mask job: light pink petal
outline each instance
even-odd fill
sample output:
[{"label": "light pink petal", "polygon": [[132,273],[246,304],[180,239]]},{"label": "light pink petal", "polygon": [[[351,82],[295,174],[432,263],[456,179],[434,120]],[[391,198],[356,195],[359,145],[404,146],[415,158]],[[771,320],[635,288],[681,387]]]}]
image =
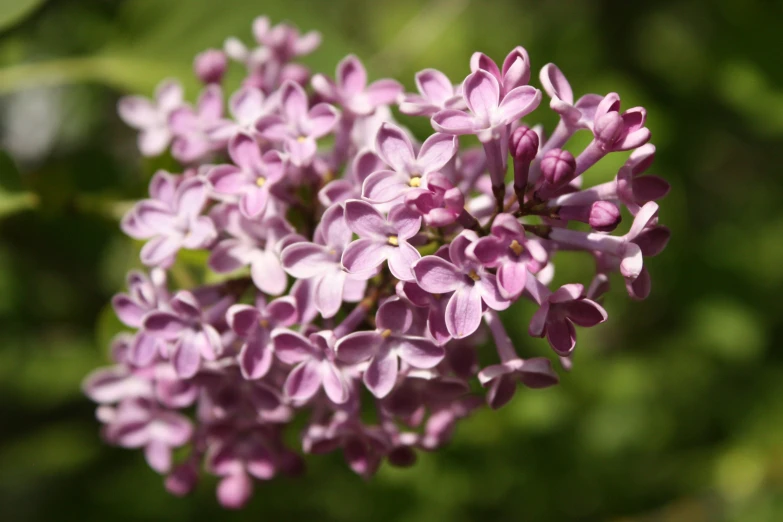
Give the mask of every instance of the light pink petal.
[{"label": "light pink petal", "polygon": [[318,279],[315,285],[314,294],[316,307],[324,318],[330,318],[337,314],[342,304],[343,290],[347,274],[340,270],[328,273]]},{"label": "light pink petal", "polygon": [[313,397],[318,391],[321,385],[322,379],[320,372],[320,362],[313,360],[308,360],[298,364],[289,374],[284,384],[283,389],[287,397],[293,400],[300,401],[306,401]]},{"label": "light pink petal", "polygon": [[368,360],[375,354],[377,349],[384,340],[377,331],[361,331],[348,334],[337,341],[336,348],[337,357],[342,361],[349,364],[356,364]]},{"label": "light pink petal", "polygon": [[416,163],[423,173],[427,173],[437,171],[447,164],[456,153],[458,146],[458,142],[456,136],[439,133],[435,133],[426,139],[419,152]]},{"label": "light pink petal", "polygon": [[273,252],[269,250],[256,252],[251,263],[251,276],[255,285],[264,293],[274,296],[283,294],[288,284],[288,280],[281,261],[279,257]]},{"label": "light pink petal", "polygon": [[415,77],[416,84],[419,91],[429,101],[435,105],[441,106],[450,98],[454,95],[454,89],[453,85],[446,75],[439,71],[434,69],[426,69],[417,73]]},{"label": "light pink petal", "polygon": [[228,143],[228,152],[233,162],[238,166],[247,171],[252,171],[258,168],[262,164],[261,153],[259,146],[255,139],[248,135],[243,133],[239,133]]},{"label": "light pink petal", "polygon": [[331,132],[334,128],[339,118],[339,114],[333,106],[325,103],[319,103],[310,110],[308,115],[309,119],[309,135],[316,139],[324,136]]},{"label": "light pink petal", "polygon": [[141,324],[143,318],[147,311],[139,305],[126,294],[117,294],[112,300],[112,305],[119,319],[126,325],[133,328],[138,328]]},{"label": "light pink petal", "polygon": [[337,82],[340,87],[343,96],[350,97],[362,93],[367,85],[367,80],[366,71],[364,67],[357,57],[353,55],[349,55],[338,64],[337,71]]},{"label": "light pink petal", "polygon": [[256,218],[263,214],[264,210],[266,209],[269,198],[269,191],[265,187],[261,187],[250,185],[246,189],[239,202],[239,210],[244,216],[250,219]]},{"label": "light pink petal", "polygon": [[554,303],[562,303],[575,300],[580,298],[584,291],[584,286],[581,284],[566,284],[557,289],[549,298],[549,302]]},{"label": "light pink petal", "polygon": [[315,140],[312,137],[308,136],[295,139],[286,139],[284,146],[285,150],[289,157],[290,162],[295,166],[299,167],[309,165],[312,161],[317,151],[317,145]]},{"label": "light pink petal", "polygon": [[370,104],[374,107],[382,105],[389,105],[395,103],[398,97],[403,93],[404,89],[400,83],[391,79],[381,79],[370,84],[365,91],[367,97]]},{"label": "light pink petal", "polygon": [[573,104],[574,99],[571,87],[565,76],[555,64],[549,63],[542,68],[540,74],[540,80],[544,89],[551,98],[557,98],[570,105]]},{"label": "light pink petal", "polygon": [[134,212],[135,216],[143,227],[158,234],[169,234],[175,231],[175,218],[170,209],[168,209],[164,203],[156,200],[143,200],[134,207]]},{"label": "light pink petal", "polygon": [[253,306],[242,304],[238,304],[230,306],[226,313],[226,320],[233,331],[239,336],[243,338],[250,337],[258,328],[261,317],[259,310]]},{"label": "light pink petal", "polygon": [[461,287],[464,283],[464,276],[455,269],[454,265],[440,257],[436,256],[425,256],[413,265],[413,269],[416,280],[419,286],[426,291],[431,293],[440,294],[451,292]]},{"label": "light pink petal", "polygon": [[409,182],[410,178],[407,175],[387,170],[382,170],[370,174],[365,180],[362,186],[362,197],[373,203],[384,203],[392,201],[401,196],[410,188]]},{"label": "light pink petal", "polygon": [[243,86],[230,97],[229,102],[229,108],[232,115],[241,123],[254,123],[262,115],[264,108],[264,94],[260,89],[248,86]]},{"label": "light pink petal", "polygon": [[209,170],[207,178],[216,192],[227,194],[242,194],[251,185],[246,172],[232,165],[219,165]]},{"label": "light pink petal", "polygon": [[297,39],[293,45],[292,51],[299,56],[309,54],[315,50],[320,45],[322,37],[320,33],[316,31],[309,31]]},{"label": "light pink petal", "polygon": [[178,108],[169,114],[167,120],[169,130],[176,136],[186,136],[199,130],[200,124],[197,116],[192,107],[186,105]]},{"label": "light pink petal", "polygon": [[171,139],[171,132],[165,127],[153,127],[142,130],[139,134],[137,141],[138,147],[143,156],[157,156],[163,153],[169,144]]},{"label": "light pink petal", "polygon": [[190,178],[183,181],[178,188],[176,192],[177,207],[179,215],[194,218],[200,214],[207,199],[207,183],[203,179],[197,178]]},{"label": "light pink petal", "polygon": [[501,256],[505,254],[507,248],[505,243],[496,237],[492,236],[485,236],[473,243],[470,247],[469,256],[478,260],[479,263],[485,266],[495,266]]},{"label": "light pink petal", "polygon": [[213,221],[207,216],[201,216],[189,223],[189,229],[184,238],[182,244],[184,248],[191,249],[197,249],[204,248],[210,244],[217,236],[217,232]]},{"label": "light pink petal", "polygon": [[392,227],[396,232],[397,238],[406,240],[412,237],[418,233],[421,227],[421,215],[416,211],[410,208],[406,205],[397,205],[389,211],[388,220]]},{"label": "light pink petal", "polygon": [[222,88],[217,84],[212,83],[206,87],[200,96],[197,104],[199,117],[203,121],[214,121],[220,118],[223,112],[223,99]]},{"label": "light pink petal", "polygon": [[397,348],[399,356],[406,362],[415,368],[426,369],[432,368],[439,364],[445,356],[445,350],[443,346],[439,346],[424,338],[410,337],[400,338]]},{"label": "light pink petal", "polygon": [[537,108],[541,100],[541,91],[530,86],[522,86],[514,89],[507,94],[503,99],[498,109],[498,116],[503,123],[510,124],[528,114]]},{"label": "light pink petal", "polygon": [[343,249],[352,239],[352,233],[346,222],[344,207],[341,205],[334,205],[327,209],[322,216],[318,229],[322,235],[326,245],[335,248]]},{"label": "light pink petal", "polygon": [[381,125],[376,138],[376,149],[379,157],[394,170],[397,172],[408,173],[409,167],[415,163],[415,156],[412,144],[407,134],[401,129],[395,125],[386,122]]},{"label": "light pink petal", "polygon": [[620,266],[620,273],[627,279],[632,280],[639,276],[643,267],[643,255],[640,247],[634,243],[627,243],[623,250],[623,254]]},{"label": "light pink petal", "polygon": [[286,272],[296,278],[308,278],[313,277],[322,273],[335,265],[335,261],[329,254],[325,247],[311,243],[303,243],[294,244],[287,247],[282,251],[281,256],[282,265]]},{"label": "light pink petal", "polygon": [[463,90],[466,102],[471,111],[480,122],[489,122],[492,116],[498,108],[500,100],[500,87],[497,78],[491,74],[483,70],[477,70],[468,76],[463,83]]},{"label": "light pink petal", "polygon": [[453,109],[448,109],[437,112],[432,118],[432,125],[437,131],[448,134],[457,135],[473,134],[480,127],[475,118],[471,115],[461,110]]},{"label": "light pink petal", "polygon": [[321,74],[317,74],[312,77],[311,82],[313,89],[325,99],[332,101],[336,100],[337,96],[336,87],[332,80]]},{"label": "light pink petal", "polygon": [[369,278],[367,274],[357,274],[353,275],[349,275],[346,279],[343,292],[343,301],[352,303],[359,302],[364,299],[367,285],[367,279]]},{"label": "light pink petal", "polygon": [[163,113],[167,113],[175,109],[183,103],[184,95],[184,91],[180,83],[174,80],[165,80],[158,85],[155,92],[155,99],[158,105],[158,107]]},{"label": "light pink petal", "polygon": [[482,298],[480,290],[477,286],[462,286],[454,292],[447,305],[445,317],[448,330],[453,337],[458,339],[466,337],[474,333],[480,327],[482,311]]},{"label": "light pink petal", "polygon": [[158,236],[148,241],[142,248],[140,254],[140,258],[143,263],[148,266],[159,266],[170,260],[179,250],[182,246],[182,238],[178,236]]},{"label": "light pink petal", "polygon": [[282,113],[284,117],[289,124],[294,124],[306,119],[308,111],[308,103],[307,96],[303,88],[298,84],[292,81],[286,81],[280,88],[281,93],[280,97]]},{"label": "light pink petal", "polygon": [[495,275],[486,273],[480,275],[480,280],[475,283],[475,286],[478,290],[484,303],[489,307],[495,310],[506,310],[510,305],[510,300],[502,295],[499,290]]},{"label": "light pink petal", "polygon": [[530,79],[530,60],[527,52],[522,46],[516,46],[506,57],[503,63],[501,73],[503,81],[503,88],[504,92],[508,92],[514,88],[528,83]]},{"label": "light pink petal", "polygon": [[199,370],[201,358],[199,349],[199,345],[181,340],[176,343],[171,357],[171,361],[178,376],[183,379],[187,379],[193,377]]},{"label": "light pink petal", "polygon": [[87,396],[95,402],[102,404],[113,404],[130,397],[144,396],[151,395],[152,391],[151,384],[145,379],[133,378],[127,369],[118,367],[96,369],[88,375],[83,382],[82,388]]},{"label": "light pink petal", "polygon": [[386,301],[380,306],[376,315],[376,325],[379,330],[391,330],[392,333],[400,335],[405,333],[411,327],[413,319],[413,315],[409,305],[404,300],[392,298]]},{"label": "light pink petal", "polygon": [[252,246],[239,240],[231,239],[227,239],[219,242],[213,249],[208,260],[208,266],[214,271],[218,273],[228,273],[247,265],[250,261],[253,250]]},{"label": "light pink petal", "polygon": [[386,240],[389,227],[386,220],[374,206],[364,201],[358,200],[350,200],[345,203],[345,220],[351,231],[355,233],[361,238],[368,238]]},{"label": "light pink petal", "polygon": [[483,53],[479,52],[474,52],[470,60],[470,66],[471,72],[475,72],[481,70],[490,74],[499,81],[501,78],[501,72],[496,63],[490,57]]},{"label": "light pink petal", "polygon": [[277,142],[281,142],[289,137],[289,132],[288,127],[282,117],[278,115],[269,115],[258,120],[255,125],[256,131],[264,138],[270,141]]},{"label": "light pink petal", "polygon": [[322,376],[322,384],[327,397],[333,402],[337,404],[342,404],[348,401],[350,391],[348,385],[338,369],[331,362],[325,361],[321,363],[320,369]]},{"label": "light pink petal", "polygon": [[267,335],[260,335],[247,341],[243,346],[238,357],[240,369],[242,374],[245,379],[254,380],[263,378],[268,372],[272,364],[272,348],[269,344],[269,340]]},{"label": "light pink petal", "polygon": [[412,246],[406,241],[401,241],[397,247],[392,247],[387,250],[388,264],[390,270],[393,276],[402,281],[412,281],[416,279],[412,268],[415,263],[421,258],[421,254]]},{"label": "light pink petal", "polygon": [[117,106],[118,112],[121,119],[130,126],[137,129],[142,129],[152,127],[158,122],[158,114],[157,109],[150,100],[140,96],[127,96],[120,99]]},{"label": "light pink petal", "polygon": [[280,360],[287,364],[296,364],[314,357],[314,349],[309,340],[302,335],[296,332],[282,328],[276,328],[272,334],[272,339],[275,353]]},{"label": "light pink petal", "polygon": [[360,239],[349,244],[343,253],[342,258],[342,263],[346,270],[351,273],[361,273],[373,270],[382,264],[391,254],[395,248],[387,243],[372,239]]},{"label": "light pink petal", "polygon": [[224,507],[230,509],[240,509],[249,501],[252,495],[253,487],[253,481],[244,470],[239,469],[231,474],[226,475],[219,481],[216,492],[219,503]]},{"label": "light pink petal", "polygon": [[139,367],[145,367],[149,366],[160,352],[160,344],[155,335],[142,331],[136,335],[130,348],[129,359],[133,364]]},{"label": "light pink petal", "polygon": [[500,264],[497,273],[497,278],[498,288],[502,297],[506,299],[514,299],[519,296],[524,289],[528,272],[526,264],[521,262],[505,262]]},{"label": "light pink petal", "polygon": [[144,449],[145,459],[150,467],[155,471],[162,474],[166,473],[170,470],[172,461],[171,448],[167,445],[158,441],[151,441]]},{"label": "light pink petal", "polygon": [[364,382],[367,387],[376,397],[381,398],[386,397],[394,387],[397,379],[398,371],[398,363],[397,356],[389,350],[385,350],[373,358],[364,375]]}]

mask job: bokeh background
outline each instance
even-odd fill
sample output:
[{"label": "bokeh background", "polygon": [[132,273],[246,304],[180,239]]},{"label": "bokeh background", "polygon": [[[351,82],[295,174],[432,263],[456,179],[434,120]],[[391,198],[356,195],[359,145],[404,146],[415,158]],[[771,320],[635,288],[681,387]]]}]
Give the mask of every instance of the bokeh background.
[{"label": "bokeh background", "polygon": [[[757,0],[685,0],[634,2],[622,0],[398,0],[391,2],[276,0],[0,0],[0,499],[2,521],[272,520],[377,521],[708,521],[771,522],[783,520],[783,371],[781,290],[783,283],[783,70],[780,66],[783,29],[782,3]],[[140,454],[102,445],[91,405],[79,392],[82,376],[107,361],[107,342],[118,326],[106,304],[137,259],[137,246],[121,235],[116,224],[128,201],[143,195],[149,175],[168,160],[142,160],[135,151],[135,138],[114,113],[118,97],[131,91],[149,95],[161,77],[182,77],[191,99],[198,90],[190,70],[193,54],[235,35],[249,41],[251,19],[261,13],[324,33],[324,45],[305,62],[331,75],[339,58],[352,51],[365,61],[373,78],[394,76],[412,88],[413,73],[425,67],[438,67],[457,81],[467,75],[470,53],[480,49],[499,61],[518,43],[529,49],[535,71],[551,60],[567,74],[576,93],[618,91],[626,106],[645,105],[658,154],[653,171],[669,179],[674,190],[662,203],[661,220],[674,231],[665,254],[649,261],[654,290],[647,302],[631,302],[618,284],[606,301],[611,321],[581,334],[574,369],[557,388],[520,392],[511,404],[498,412],[484,411],[461,425],[448,449],[422,456],[413,470],[385,468],[368,484],[348,471],[340,455],[309,458],[309,474],[302,480],[279,479],[260,487],[244,513],[224,513],[214,500],[214,483],[206,481],[191,498],[170,497]],[[521,354],[548,354],[545,343],[522,335],[532,310],[523,306],[506,313]],[[591,267],[586,258],[564,259],[560,278],[586,277]],[[611,178],[621,158],[602,162],[594,176]],[[555,120],[542,109],[533,114],[551,126]]]}]

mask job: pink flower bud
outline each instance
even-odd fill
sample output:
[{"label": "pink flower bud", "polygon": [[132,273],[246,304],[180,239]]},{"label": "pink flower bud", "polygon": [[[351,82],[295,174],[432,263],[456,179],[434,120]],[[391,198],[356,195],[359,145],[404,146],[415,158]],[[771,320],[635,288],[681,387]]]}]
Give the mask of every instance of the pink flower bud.
[{"label": "pink flower bud", "polygon": [[617,227],[621,220],[621,216],[619,208],[613,203],[606,201],[595,201],[590,208],[589,220],[588,221],[591,227],[597,231],[606,232],[610,232]]},{"label": "pink flower bud", "polygon": [[220,83],[222,80],[227,68],[227,60],[226,56],[222,51],[214,49],[209,49],[197,55],[194,61],[194,70],[197,77],[205,84]]},{"label": "pink flower bud", "polygon": [[547,183],[554,188],[561,187],[573,179],[576,167],[576,163],[573,156],[570,152],[560,149],[552,149],[544,155],[540,166],[542,174]]}]

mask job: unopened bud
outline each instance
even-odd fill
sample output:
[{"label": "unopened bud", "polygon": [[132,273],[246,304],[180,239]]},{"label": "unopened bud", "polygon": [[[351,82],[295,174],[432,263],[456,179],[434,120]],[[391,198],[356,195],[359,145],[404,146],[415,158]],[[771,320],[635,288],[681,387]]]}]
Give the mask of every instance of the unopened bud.
[{"label": "unopened bud", "polygon": [[541,161],[540,169],[545,180],[552,188],[558,188],[563,186],[573,179],[576,167],[576,162],[573,156],[570,152],[560,149],[552,149],[546,153]]},{"label": "unopened bud", "polygon": [[205,84],[220,83],[222,80],[227,68],[227,57],[222,51],[214,49],[209,49],[197,55],[194,61],[194,70],[197,77]]},{"label": "unopened bud", "polygon": [[621,220],[621,215],[618,206],[608,201],[597,201],[592,204],[590,211],[589,222],[590,226],[597,231],[606,232],[613,231],[619,224]]}]

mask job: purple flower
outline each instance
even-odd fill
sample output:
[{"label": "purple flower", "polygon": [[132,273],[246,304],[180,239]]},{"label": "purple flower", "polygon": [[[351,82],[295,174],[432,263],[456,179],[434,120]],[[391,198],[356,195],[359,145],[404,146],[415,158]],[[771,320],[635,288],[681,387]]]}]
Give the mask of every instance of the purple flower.
[{"label": "purple flower", "polygon": [[426,179],[426,187],[406,191],[405,203],[409,208],[413,208],[421,214],[426,224],[433,227],[442,227],[454,224],[465,209],[465,200],[462,191],[456,187],[442,174],[438,172],[431,172]]},{"label": "purple flower", "polygon": [[208,262],[209,268],[218,273],[229,273],[249,265],[252,279],[257,288],[267,294],[276,296],[284,293],[288,283],[288,278],[284,270],[280,259],[281,251],[287,246],[296,242],[305,241],[304,237],[294,233],[293,227],[281,217],[273,216],[259,221],[246,219],[235,206],[222,205],[215,208],[211,214],[213,220],[220,229],[225,231],[231,236],[221,240],[212,248]]},{"label": "purple flower", "polygon": [[279,180],[284,176],[285,168],[285,163],[279,152],[271,150],[262,155],[259,147],[254,138],[244,134],[238,134],[229,142],[228,151],[230,156],[235,165],[221,165],[211,168],[207,176],[215,191],[219,193],[239,196],[239,209],[246,218],[256,218],[263,214],[271,196],[270,191]]},{"label": "purple flower", "polygon": [[235,509],[242,507],[249,499],[252,493],[253,486],[251,476],[264,481],[274,477],[276,470],[276,465],[273,453],[269,450],[263,433],[259,430],[249,430],[221,438],[218,443],[212,446],[207,457],[207,466],[213,473],[221,478],[217,491],[218,500],[225,507]]},{"label": "purple flower", "polygon": [[295,57],[306,55],[314,51],[321,44],[321,34],[316,31],[310,31],[302,35],[296,27],[285,23],[272,25],[267,16],[256,17],[252,24],[253,34],[258,44],[266,47],[272,51],[280,62],[285,62]]},{"label": "purple flower", "polygon": [[479,327],[484,305],[495,310],[502,310],[508,308],[510,302],[500,294],[495,276],[467,256],[466,249],[479,238],[473,231],[463,231],[449,246],[449,262],[438,256],[425,256],[412,267],[418,284],[425,291],[437,294],[453,293],[449,298],[445,311],[445,320],[449,333],[455,338],[464,338],[475,332]]},{"label": "purple flower", "polygon": [[121,118],[130,126],[140,131],[138,138],[138,146],[141,153],[146,156],[157,156],[166,150],[172,137],[168,122],[169,115],[183,104],[183,90],[179,82],[168,80],[161,83],[156,89],[154,102],[139,96],[125,96],[118,102],[118,112]]},{"label": "purple flower", "polygon": [[500,294],[507,299],[516,299],[524,290],[529,271],[536,272],[546,264],[548,257],[546,250],[536,241],[530,241],[526,239],[523,228],[518,219],[509,214],[499,214],[493,222],[490,236],[483,237],[471,245],[467,253],[486,267],[497,267],[497,283]]},{"label": "purple flower", "polygon": [[493,60],[483,53],[479,52],[474,53],[471,58],[470,63],[471,72],[475,72],[481,70],[488,72],[495,78],[500,86],[501,94],[504,95],[510,92],[515,88],[527,85],[530,78],[530,62],[528,54],[524,48],[517,46],[505,57],[501,70]]},{"label": "purple flower", "polygon": [[342,256],[342,264],[349,273],[364,273],[377,269],[383,262],[388,260],[389,269],[394,277],[406,281],[414,279],[411,267],[421,256],[417,250],[407,241],[419,231],[421,224],[421,215],[403,205],[393,206],[386,220],[370,203],[359,200],[348,200],[345,205],[345,219],[350,230],[359,236],[358,240],[354,241],[347,246]]},{"label": "purple flower", "polygon": [[410,140],[402,129],[390,123],[383,123],[376,139],[376,147],[378,155],[393,170],[380,170],[368,176],[362,187],[362,194],[365,199],[375,203],[391,202],[413,188],[420,187],[428,174],[439,170],[449,162],[456,152],[458,144],[455,137],[436,133],[429,137],[422,145],[417,155]]},{"label": "purple flower", "polygon": [[224,52],[214,49],[209,49],[195,56],[193,67],[196,75],[202,83],[206,84],[217,83],[219,84],[222,80],[227,68],[227,58]]},{"label": "purple flower", "polygon": [[[551,97],[550,107],[559,114],[564,125],[570,129],[583,128],[588,128],[592,125],[597,107],[602,100],[601,96],[594,94],[587,94],[583,96],[575,103],[572,89],[565,76],[555,64],[549,63],[542,68],[540,74],[540,80],[545,92]],[[562,143],[552,145],[558,148]]]},{"label": "purple flower", "polygon": [[526,85],[514,88],[501,97],[501,86],[495,76],[483,70],[477,70],[468,76],[463,83],[463,94],[470,112],[453,109],[449,109],[438,112],[432,118],[433,126],[437,131],[454,135],[475,134],[484,143],[500,136],[502,129],[533,111],[540,104],[541,92],[537,89]]},{"label": "purple flower", "polygon": [[574,324],[585,327],[591,327],[603,322],[607,319],[607,312],[597,303],[583,296],[584,287],[580,284],[567,284],[562,286],[555,292],[545,296],[541,295],[549,292],[544,286],[531,278],[541,297],[540,307],[532,317],[529,328],[529,335],[536,337],[546,337],[553,350],[560,356],[569,356],[575,347],[576,337]]},{"label": "purple flower", "polygon": [[389,79],[378,80],[367,86],[367,73],[360,60],[355,55],[349,55],[338,64],[336,75],[336,83],[324,75],[317,74],[312,77],[312,85],[316,92],[328,101],[339,104],[348,112],[355,116],[365,116],[371,114],[380,106],[393,103],[403,91],[403,87],[397,82]]},{"label": "purple flower", "polygon": [[207,217],[200,214],[207,201],[207,183],[201,178],[192,178],[184,181],[177,187],[169,204],[163,201],[154,199],[142,201],[135,206],[132,212],[141,225],[139,231],[144,239],[150,239],[141,250],[141,261],[148,266],[161,266],[170,264],[178,251],[182,248],[193,249],[205,248],[215,237],[216,233],[213,222]]},{"label": "purple flower", "polygon": [[392,299],[381,305],[376,315],[376,330],[350,333],[337,342],[336,349],[338,358],[346,363],[355,364],[369,360],[369,365],[364,373],[364,382],[368,389],[378,398],[382,398],[389,394],[397,381],[399,370],[399,358],[413,368],[433,368],[442,361],[445,355],[444,348],[425,338],[409,334],[413,319],[413,313],[403,300]]},{"label": "purple flower", "polygon": [[219,143],[225,143],[241,132],[253,136],[257,135],[255,125],[258,120],[273,113],[278,107],[279,100],[277,96],[266,97],[260,89],[250,86],[245,86],[233,94],[228,103],[229,111],[233,119],[220,119],[211,126],[207,132],[210,140]]},{"label": "purple flower", "polygon": [[145,399],[134,399],[124,401],[111,413],[105,432],[107,439],[120,446],[130,448],[144,448],[146,459],[151,468],[160,473],[165,473],[170,470],[172,459],[172,449],[179,447],[187,443],[191,437],[193,430],[191,422],[184,416],[174,412],[160,408],[152,401]]},{"label": "purple flower", "polygon": [[282,362],[294,366],[285,381],[283,389],[287,397],[298,402],[307,402],[322,388],[330,400],[338,405],[348,401],[351,388],[350,383],[342,368],[337,364],[334,346],[335,342],[334,335],[327,330],[306,337],[298,333],[283,329],[276,329],[272,335],[275,353]]},{"label": "purple flower", "polygon": [[174,295],[169,304],[171,311],[157,311],[149,313],[144,320],[144,327],[147,332],[173,344],[170,358],[177,373],[181,378],[191,378],[199,371],[202,359],[215,360],[222,350],[222,343],[219,333],[209,322],[199,303],[191,292],[185,291],[179,291]]},{"label": "purple flower", "polygon": [[402,113],[413,116],[430,116],[442,110],[449,109],[464,109],[464,100],[458,91],[458,87],[454,86],[445,74],[435,69],[425,69],[415,75],[416,86],[420,94],[406,94],[401,97],[399,108]]},{"label": "purple flower", "polygon": [[427,309],[428,314],[427,319],[427,327],[430,334],[440,346],[452,339],[445,321],[446,311],[446,306],[449,301],[450,294],[443,295],[435,293],[435,294],[424,291],[416,282],[401,282],[397,287],[397,294],[411,302],[414,306]]},{"label": "purple flower", "polygon": [[280,87],[280,104],[281,114],[262,117],[256,124],[256,129],[263,138],[276,142],[282,142],[290,158],[291,163],[297,166],[309,165],[315,155],[317,148],[316,140],[330,133],[336,124],[339,116],[335,108],[328,104],[322,102],[308,109],[307,94],[300,85],[291,81],[287,81]]},{"label": "purple flower", "polygon": [[510,401],[515,393],[517,381],[532,389],[543,388],[555,385],[559,382],[559,378],[552,368],[551,361],[542,357],[527,359],[515,358],[498,364],[485,367],[478,375],[479,380],[483,386],[489,385],[489,390],[487,396],[487,402],[494,409],[498,409]]},{"label": "purple flower", "polygon": [[245,379],[259,379],[265,376],[271,367],[273,352],[273,345],[271,337],[272,330],[278,327],[287,327],[295,323],[297,318],[296,301],[291,297],[285,297],[274,300],[267,304],[260,295],[256,300],[256,306],[245,305],[241,304],[233,305],[227,312],[227,321],[233,331],[241,338],[245,340],[238,357],[240,369]]},{"label": "purple flower", "polygon": [[342,303],[347,284],[351,280],[365,281],[373,276],[375,272],[350,274],[343,269],[341,259],[344,250],[351,241],[352,233],[345,220],[345,209],[340,205],[334,205],[324,213],[315,236],[316,243],[298,243],[288,246],[282,251],[281,258],[285,270],[296,279],[314,279],[314,303],[319,312],[326,318],[334,316]]},{"label": "purple flower", "polygon": [[199,98],[196,109],[186,104],[170,113],[168,123],[175,138],[172,147],[172,155],[181,162],[188,163],[200,159],[213,149],[215,145],[209,138],[207,132],[221,119],[223,111],[223,99],[222,90],[218,84],[210,84],[204,90]]},{"label": "purple flower", "polygon": [[604,152],[632,150],[646,143],[650,138],[650,131],[644,126],[646,119],[646,111],[641,107],[635,107],[620,113],[620,97],[615,93],[609,93],[597,106],[592,130],[598,145]]},{"label": "purple flower", "polygon": [[655,146],[648,143],[633,151],[623,167],[618,171],[616,179],[616,193],[621,202],[627,206],[632,213],[636,214],[645,203],[663,198],[671,188],[668,182],[658,176],[650,175],[642,175],[649,167],[654,158]]}]

